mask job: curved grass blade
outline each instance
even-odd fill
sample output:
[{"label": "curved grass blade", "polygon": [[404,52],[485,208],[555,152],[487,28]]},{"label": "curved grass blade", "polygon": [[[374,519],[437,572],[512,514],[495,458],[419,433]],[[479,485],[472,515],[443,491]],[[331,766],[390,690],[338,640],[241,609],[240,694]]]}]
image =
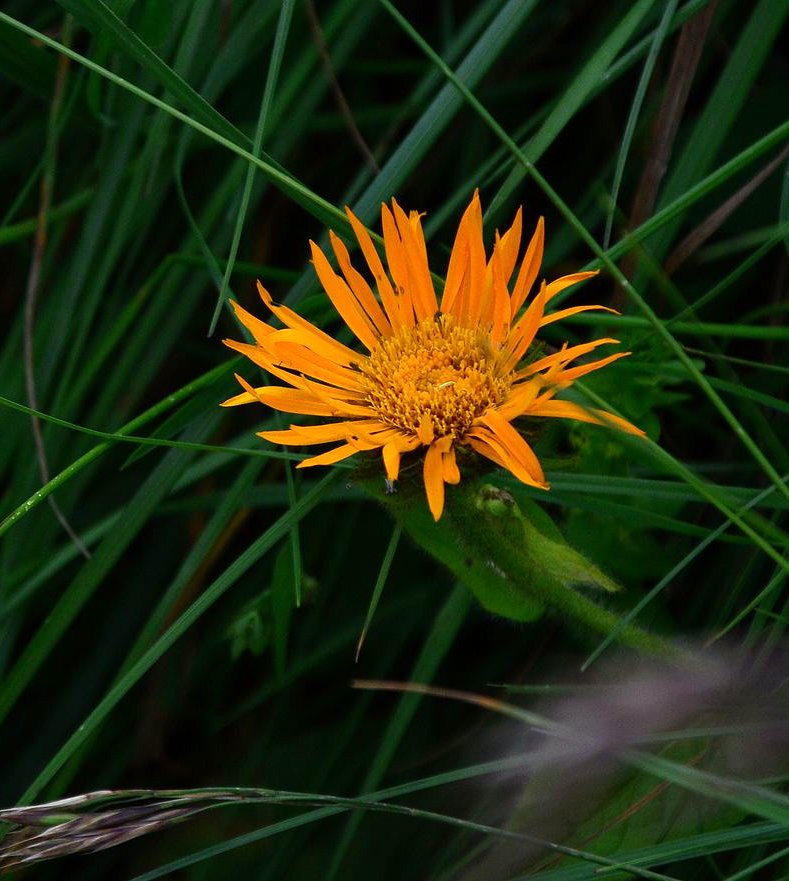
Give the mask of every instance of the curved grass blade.
[{"label": "curved grass blade", "polygon": [[0,405],[15,411],[38,417],[42,420],[89,436],[102,438],[110,441],[157,447],[162,447],[202,452],[221,453],[229,453],[260,458],[269,458],[300,461],[307,456],[283,452],[208,444],[191,443],[163,438],[139,436],[123,433],[114,433],[88,428],[31,408],[0,395]]},{"label": "curved grass blade", "polygon": [[[691,184],[702,176],[712,164],[731,128],[735,126],[753,85],[763,65],[770,57],[772,48],[789,13],[789,4],[784,0],[761,0],[751,7],[752,12],[735,45],[708,101],[698,119],[681,155],[673,165],[672,173],[667,177],[663,194],[658,204],[662,207],[686,193]],[[658,259],[662,259],[679,229],[681,221],[677,219],[676,223],[668,224],[650,243],[650,252]]]},{"label": "curved grass blade", "polygon": [[[0,683],[0,725],[5,720],[18,699],[85,604],[142,528],[161,501],[170,491],[183,470],[188,452],[180,450],[171,450],[150,474],[124,508],[115,530],[107,536],[97,548],[93,556],[85,563],[59,598],[44,621],[26,645],[16,662]],[[208,413],[187,431],[187,437],[199,437],[212,431],[219,420],[217,413]]]},{"label": "curved grass blade", "polygon": [[[101,0],[58,0],[58,4],[73,14],[77,21],[108,43],[112,43],[121,51],[136,61],[148,75],[156,81],[199,121],[208,126],[224,137],[239,145],[250,146],[250,138],[223,116],[170,67],[111,9]],[[102,70],[96,70],[100,75]]]},{"label": "curved grass blade", "polygon": [[[454,641],[471,607],[471,593],[462,585],[456,584],[435,619],[412,671],[412,678],[418,681],[431,681],[438,667]],[[404,694],[390,720],[374,759],[367,772],[361,788],[363,792],[374,789],[379,785],[417,711],[422,697],[418,695]],[[330,865],[326,870],[325,881],[330,881],[337,876],[348,848],[357,832],[362,817],[357,814],[350,817],[342,833]]]},{"label": "curved grass blade", "polygon": [[[731,521],[726,520],[714,530],[702,541],[679,561],[653,588],[644,595],[632,609],[623,615],[620,622],[612,632],[606,636],[582,664],[581,671],[587,670],[615,640],[619,629],[627,623],[633,621],[648,604],[662,592],[684,569],[729,528]],[[770,486],[752,498],[738,513],[742,514],[751,509],[775,492],[775,486]],[[789,480],[789,475],[785,475],[783,480]],[[785,577],[787,573],[782,571],[781,574]]]},{"label": "curved grass blade", "polygon": [[287,511],[239,556],[139,658],[111,688],[66,742],[55,754],[28,788],[20,800],[19,805],[30,804],[76,751],[97,728],[132,687],[181,636],[231,587],[297,523],[322,501],[325,491],[337,479],[338,473],[332,470],[301,497],[295,507]]},{"label": "curved grass blade", "polygon": [[369,628],[376,610],[392,564],[402,532],[402,527],[399,522],[395,526],[384,556],[373,591],[363,627],[357,643],[355,658],[357,662]]},{"label": "curved grass blade", "polygon": [[613,222],[625,167],[636,126],[658,54],[665,38],[670,22],[675,16],[678,0],[668,0],[651,44],[637,87],[626,124],[618,157],[611,192],[611,201],[608,209],[602,246],[606,251],[609,246]]},{"label": "curved grass blade", "polygon": [[[593,90],[603,79],[614,60],[652,7],[655,0],[639,0],[633,3],[621,20],[602,43],[568,86],[538,131],[521,151],[532,162],[536,162],[583,105]],[[506,202],[520,185],[528,170],[516,159],[515,165],[490,202],[487,213],[491,217],[495,217]],[[383,4],[391,14],[394,7],[382,0]]]},{"label": "curved grass blade", "polygon": [[[112,447],[112,442],[107,441],[92,448],[69,466],[58,474],[5,517],[0,524],[0,535],[7,531],[27,513],[47,498],[50,493],[94,461]],[[123,426],[115,435],[124,435],[149,422],[195,392],[208,386],[231,371],[241,360],[233,358],[230,362],[219,365],[165,398]]]},{"label": "curved grass blade", "polygon": [[[278,22],[266,81],[252,145],[252,154],[257,156],[261,153],[265,130],[277,82],[292,17],[295,0],[282,0],[280,15]],[[214,333],[221,309],[226,299],[229,281],[233,270],[252,189],[254,177],[254,167],[248,165],[245,178],[237,217],[226,267],[221,283],[218,300],[211,320],[208,332],[209,338]]]},{"label": "curved grass blade", "polygon": [[350,226],[344,213],[283,170],[279,165],[255,156],[235,141],[142,89],[120,76],[17,20],[0,11],[0,22],[5,22],[52,49],[66,55],[72,60],[97,73],[139,98],[165,112],[249,162],[259,169],[269,181],[326,225],[336,224],[342,231],[350,231]]}]

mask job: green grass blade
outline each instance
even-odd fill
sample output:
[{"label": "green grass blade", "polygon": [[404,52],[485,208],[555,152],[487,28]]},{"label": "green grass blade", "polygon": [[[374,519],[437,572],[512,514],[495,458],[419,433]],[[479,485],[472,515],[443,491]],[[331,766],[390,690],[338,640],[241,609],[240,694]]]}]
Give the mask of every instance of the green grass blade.
[{"label": "green grass blade", "polygon": [[285,172],[276,164],[255,156],[239,144],[196,119],[87,58],[0,11],[0,22],[4,22],[97,73],[116,85],[163,111],[223,147],[239,156],[256,167],[276,186],[307,210],[327,225],[333,224],[345,231],[350,228],[344,213]]},{"label": "green grass blade", "polygon": [[[789,13],[789,2],[782,0],[761,0],[755,6],[702,113],[699,117],[678,161],[674,164],[665,184],[664,193],[658,204],[659,209],[686,193],[691,185],[705,174],[713,163],[727,134],[737,121],[755,80],[765,62],[769,59],[772,47]],[[679,218],[675,223],[669,224],[649,243],[652,254],[661,259],[673,240],[680,225]]]},{"label": "green grass blade", "polygon": [[648,85],[652,75],[657,57],[667,33],[670,22],[675,16],[678,0],[668,0],[656,31],[640,77],[627,120],[617,161],[611,192],[611,202],[607,215],[602,246],[606,251],[609,246],[614,217],[625,167]]},{"label": "green grass blade", "polygon": [[[458,584],[453,589],[436,618],[412,671],[411,680],[417,682],[430,682],[462,626],[471,604],[471,595],[465,587]],[[379,748],[361,786],[363,792],[377,788],[381,781],[418,709],[422,696],[417,694],[403,694],[384,734]],[[362,819],[361,815],[354,815],[349,820],[344,829],[325,877],[329,881],[337,876],[348,849],[357,832]]]},{"label": "green grass blade", "polygon": [[376,610],[392,564],[402,532],[401,524],[397,523],[394,529],[383,558],[373,591],[363,627],[357,644],[355,660],[358,662],[359,655]]},{"label": "green grass blade", "polygon": [[[132,687],[175,642],[240,578],[289,531],[293,524],[305,517],[322,499],[324,492],[338,475],[331,470],[310,492],[301,497],[297,506],[284,514],[235,560],[130,668],[108,692],[80,726],[52,758],[22,796],[18,804],[30,804],[81,745],[94,731]],[[7,700],[3,700],[5,689],[0,694],[0,714]]]},{"label": "green grass blade", "polygon": [[[523,155],[528,156],[530,162],[537,162],[547,149],[583,105],[594,89],[603,79],[610,66],[653,6],[654,0],[637,0],[574,78],[538,131],[523,149]],[[495,194],[488,208],[488,215],[495,218],[501,209],[520,186],[527,173],[527,168],[516,158],[515,166]],[[392,13],[393,7],[385,1],[384,6]]]},{"label": "green grass blade", "polygon": [[[75,19],[104,40],[109,41],[139,64],[143,70],[164,88],[186,110],[197,120],[238,145],[248,146],[251,140],[226,119],[187,83],[151,49],[101,0],[58,0],[59,4],[73,15]],[[94,72],[101,74],[101,69]]]},{"label": "green grass blade", "polygon": [[[695,559],[725,532],[729,528],[731,521],[727,520],[717,527],[701,542],[687,554],[640,599],[633,608],[623,615],[620,622],[614,630],[606,636],[582,664],[581,670],[587,670],[616,639],[618,629],[635,620],[644,608],[649,604]],[[775,492],[775,487],[771,486],[757,495],[742,508],[737,513],[742,514],[754,507],[766,498]],[[779,573],[785,577],[788,573],[783,572]],[[783,478],[789,481],[789,474]]]},{"label": "green grass blade", "polygon": [[[281,11],[276,30],[271,58],[252,145],[252,152],[256,157],[261,152],[269,111],[277,84],[278,78],[292,17],[295,0],[282,0]],[[213,335],[220,312],[227,296],[229,280],[233,270],[251,194],[254,177],[254,168],[248,165],[226,268],[222,279],[219,296],[211,321],[208,333],[209,337]]]}]

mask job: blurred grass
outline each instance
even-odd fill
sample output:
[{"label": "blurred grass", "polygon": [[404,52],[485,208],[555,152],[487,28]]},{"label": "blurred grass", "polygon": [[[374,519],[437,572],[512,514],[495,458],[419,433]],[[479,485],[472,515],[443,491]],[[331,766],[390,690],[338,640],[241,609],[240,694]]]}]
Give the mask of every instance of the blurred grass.
[{"label": "blurred grass", "polygon": [[[493,752],[496,771],[496,721],[474,708],[417,695],[377,696],[348,689],[350,678],[412,679],[481,692],[489,682],[540,681],[609,647],[551,619],[516,627],[484,615],[447,573],[394,533],[390,519],[345,482],[347,471],[293,476],[283,454],[253,436],[272,414],[219,410],[237,367],[218,340],[239,333],[228,310],[218,312],[217,335],[205,335],[228,291],[252,308],[255,277],[314,321],[336,330],[307,261],[307,239],[347,231],[346,202],[377,232],[377,205],[391,196],[426,213],[434,271],[441,277],[459,214],[475,186],[481,186],[489,236],[524,202],[527,228],[543,213],[548,225],[546,275],[603,266],[594,301],[625,304],[622,318],[586,314],[546,331],[547,342],[582,341],[597,327],[610,328],[635,354],[583,388],[650,430],[651,450],[585,426],[554,428],[543,437],[553,491],[541,500],[574,544],[625,585],[618,609],[683,640],[722,634],[766,658],[778,650],[787,622],[787,329],[787,163],[753,190],[670,274],[665,258],[772,161],[788,141],[786,0],[716,4],[655,202],[643,221],[631,222],[640,179],[655,156],[661,105],[670,98],[678,34],[711,4],[644,0],[595,5],[580,0],[418,4],[338,0],[313,4],[331,64],[357,129],[381,170],[367,164],[329,81],[303,4],[254,0],[211,3],[73,0],[38,6],[7,0],[0,11],[0,192],[0,408],[0,648],[1,804],[116,786],[188,787],[237,784],[385,800],[400,796],[423,812],[409,818],[341,806],[232,808],[116,850],[29,870],[30,877],[220,878],[239,871],[263,878],[454,878],[487,833],[448,825],[430,812],[489,827],[484,785],[456,786]],[[531,878],[624,878],[636,866],[673,878],[783,878],[787,874],[785,805],[751,790],[727,828],[688,830],[666,842],[656,828],[613,856],[627,871],[578,860],[542,868]],[[44,490],[33,446],[23,357],[25,292],[33,265],[41,272],[32,335],[38,407],[51,480]],[[703,788],[699,770],[653,756],[648,770],[664,781]],[[45,175],[54,182],[40,263],[34,252]],[[84,560],[45,502],[50,493],[93,556]],[[60,54],[65,33],[70,42],[59,111],[52,115]],[[357,665],[352,659],[374,592],[376,606]]]}]

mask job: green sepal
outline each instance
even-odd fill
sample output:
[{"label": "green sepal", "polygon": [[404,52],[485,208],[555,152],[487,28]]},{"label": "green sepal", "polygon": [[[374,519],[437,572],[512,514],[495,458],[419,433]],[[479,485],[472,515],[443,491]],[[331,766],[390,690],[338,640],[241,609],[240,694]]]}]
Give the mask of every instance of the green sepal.
[{"label": "green sepal", "polygon": [[524,575],[531,579],[534,593],[544,599],[552,595],[552,586],[550,582],[569,588],[582,587],[601,590],[612,593],[620,590],[620,586],[595,565],[568,544],[549,516],[534,502],[526,499],[516,502],[510,494],[503,490],[489,485],[482,485],[476,494],[476,507],[490,515],[494,525],[507,521],[513,524],[512,529],[516,534],[515,548],[519,549],[530,566]]},{"label": "green sepal", "polygon": [[549,517],[537,506],[526,501],[519,503],[504,490],[473,480],[447,487],[444,513],[437,523],[429,513],[423,488],[413,474],[399,481],[395,492],[388,492],[380,477],[365,476],[358,479],[362,487],[386,506],[416,543],[446,566],[469,588],[483,608],[496,615],[520,622],[536,621],[547,611],[605,635],[618,628],[618,641],[648,653],[665,657],[675,652],[662,640],[632,625],[621,626],[618,616],[597,604],[587,593],[594,591],[609,593],[619,590],[619,586],[596,566],[567,544]]},{"label": "green sepal", "polygon": [[502,617],[524,622],[538,620],[544,612],[544,606],[536,598],[518,589],[477,541],[474,529],[464,528],[461,524],[468,497],[473,495],[468,486],[451,487],[447,497],[448,504],[441,519],[437,523],[429,512],[423,486],[407,478],[398,482],[396,491],[389,493],[379,475],[356,480],[364,489],[388,508],[414,542],[452,571],[487,611]]}]

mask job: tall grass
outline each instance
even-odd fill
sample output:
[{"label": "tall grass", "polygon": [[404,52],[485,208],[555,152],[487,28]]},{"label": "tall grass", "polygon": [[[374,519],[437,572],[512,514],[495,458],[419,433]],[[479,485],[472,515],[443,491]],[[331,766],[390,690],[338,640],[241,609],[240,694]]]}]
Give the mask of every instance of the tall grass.
[{"label": "tall grass", "polygon": [[528,796],[523,725],[466,701],[350,688],[351,679],[411,681],[479,694],[505,683],[518,714],[536,712],[533,693],[593,693],[615,643],[553,616],[517,626],[483,613],[464,586],[401,535],[392,518],[349,481],[349,470],[296,471],[300,454],[266,445],[254,432],[282,424],[264,407],[222,412],[217,404],[235,391],[233,370],[255,378],[220,342],[240,332],[227,305],[230,296],[262,315],[254,280],[329,332],[340,330],[308,262],[308,239],[348,233],[346,203],[376,233],[378,205],[391,196],[423,212],[433,270],[442,277],[457,222],[475,187],[483,193],[489,241],[523,203],[527,228],[547,217],[546,276],[601,267],[587,292],[624,315],[584,314],[547,330],[547,343],[583,342],[602,328],[634,353],[579,386],[579,399],[613,408],[649,431],[649,442],[631,442],[592,426],[557,426],[542,438],[552,489],[546,496],[494,473],[497,485],[541,504],[569,541],[626,588],[609,602],[622,617],[699,649],[701,667],[720,648],[776,666],[787,623],[789,468],[787,281],[789,226],[786,0],[586,3],[518,0],[423,4],[381,0],[186,2],[64,0],[42,5],[6,0],[0,13],[0,309],[2,313],[0,470],[0,805],[32,804],[99,789],[239,787],[288,792],[200,813],[189,822],[96,854],[66,857],[28,870],[30,877],[327,879],[500,877],[581,878],[783,878],[789,874],[789,814],[779,775],[737,788],[725,770],[702,763],[689,733],[659,752],[633,752],[628,771],[585,811],[584,780],[558,780],[578,814],[549,847],[493,866],[501,850],[539,834],[513,807]]}]

